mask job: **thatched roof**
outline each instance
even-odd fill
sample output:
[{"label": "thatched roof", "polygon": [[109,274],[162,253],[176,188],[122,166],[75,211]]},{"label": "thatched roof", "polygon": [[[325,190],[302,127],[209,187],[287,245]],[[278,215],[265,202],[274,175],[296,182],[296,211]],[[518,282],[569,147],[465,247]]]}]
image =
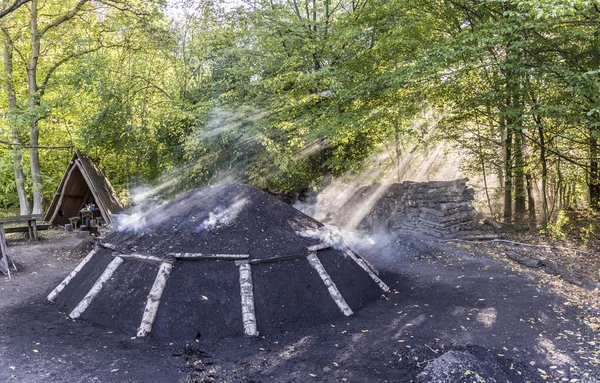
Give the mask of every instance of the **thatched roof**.
[{"label": "thatched roof", "polygon": [[87,203],[94,202],[97,206],[104,220],[110,224],[113,220],[111,215],[122,211],[123,207],[117,196],[115,191],[100,166],[77,150],[75,150],[46,215],[45,220],[55,225],[69,223],[69,218],[78,216],[79,212]]}]

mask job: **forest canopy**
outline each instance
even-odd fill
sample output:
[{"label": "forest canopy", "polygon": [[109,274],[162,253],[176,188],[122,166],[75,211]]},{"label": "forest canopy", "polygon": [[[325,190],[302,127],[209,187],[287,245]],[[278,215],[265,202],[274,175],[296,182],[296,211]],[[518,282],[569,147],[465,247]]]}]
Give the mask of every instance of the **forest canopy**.
[{"label": "forest canopy", "polygon": [[277,0],[236,1],[190,0],[51,0],[3,1],[0,7],[4,80],[1,87],[0,152],[0,208],[18,208],[21,214],[42,212],[53,195],[74,148],[78,148],[100,163],[124,200],[136,186],[162,185],[176,192],[231,177],[274,192],[291,192],[319,186],[329,176],[345,176],[370,168],[376,182],[396,182],[413,178],[417,163],[442,150],[460,158],[461,169],[485,190],[482,211],[506,219],[533,219],[545,227],[561,208],[600,208],[600,5],[597,1],[495,0]]}]

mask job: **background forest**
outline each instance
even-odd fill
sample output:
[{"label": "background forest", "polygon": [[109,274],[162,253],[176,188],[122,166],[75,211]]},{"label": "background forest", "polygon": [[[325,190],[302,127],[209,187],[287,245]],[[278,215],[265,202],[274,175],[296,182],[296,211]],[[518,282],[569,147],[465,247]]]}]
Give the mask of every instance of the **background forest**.
[{"label": "background forest", "polygon": [[600,5],[595,1],[525,0],[271,0],[244,1],[159,0],[2,0],[3,81],[0,96],[0,209],[20,209],[20,214],[41,213],[54,192],[75,146],[99,162],[125,201],[138,186],[150,185],[173,193],[230,177],[276,192],[294,192],[321,185],[324,179],[369,173],[363,182],[394,182],[411,179],[427,179],[434,167],[459,162],[461,174],[469,176],[481,189],[480,211],[501,219],[534,220],[543,228],[553,222],[561,210],[570,208],[600,210]]}]

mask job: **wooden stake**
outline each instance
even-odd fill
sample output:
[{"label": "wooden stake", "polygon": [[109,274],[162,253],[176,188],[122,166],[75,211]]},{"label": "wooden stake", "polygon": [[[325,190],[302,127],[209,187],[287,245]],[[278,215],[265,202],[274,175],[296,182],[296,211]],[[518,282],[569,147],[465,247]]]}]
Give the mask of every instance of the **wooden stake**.
[{"label": "wooden stake", "polygon": [[316,270],[323,281],[329,292],[332,298],[337,305],[345,316],[349,316],[353,314],[353,312],[345,300],[335,284],[332,280],[315,253],[312,253],[307,256],[307,259],[312,267]]},{"label": "wooden stake", "polygon": [[253,285],[251,273],[251,265],[247,262],[239,262],[238,264],[240,276],[240,287],[241,297],[242,317],[245,336],[258,336],[257,326],[255,312],[253,290]]},{"label": "wooden stake", "polygon": [[46,297],[49,301],[53,302],[56,298],[64,289],[77,274],[92,258],[99,250],[99,246],[95,246],[93,250],[89,252],[82,262],[80,262],[76,268]]},{"label": "wooden stake", "polygon": [[160,266],[155,280],[148,297],[141,323],[137,331],[137,337],[144,337],[150,333],[157,313],[162,295],[166,286],[167,281],[172,269],[172,264],[165,262]]},{"label": "wooden stake", "polygon": [[365,260],[355,254],[349,249],[345,248],[344,250],[345,254],[355,261],[379,286],[382,290],[386,292],[390,290],[388,286],[376,275],[366,262]]},{"label": "wooden stake", "polygon": [[82,314],[89,306],[93,300],[100,292],[107,281],[111,278],[113,274],[119,266],[123,263],[123,259],[119,257],[115,257],[95,283],[91,289],[78,305],[72,311],[69,315],[72,319],[78,319]]},{"label": "wooden stake", "polygon": [[11,279],[10,267],[8,261],[8,255],[5,234],[4,227],[3,223],[0,223],[0,271],[6,275]]}]

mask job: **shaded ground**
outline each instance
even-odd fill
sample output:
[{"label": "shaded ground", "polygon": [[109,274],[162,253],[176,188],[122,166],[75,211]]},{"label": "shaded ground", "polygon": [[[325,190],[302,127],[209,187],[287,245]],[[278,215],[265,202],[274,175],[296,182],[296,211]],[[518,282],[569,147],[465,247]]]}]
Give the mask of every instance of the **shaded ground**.
[{"label": "shaded ground", "polygon": [[[0,286],[0,375],[1,382],[204,382],[403,382],[414,381],[430,362],[448,350],[464,350],[497,366],[510,382],[542,381],[599,382],[600,336],[590,319],[598,310],[598,291],[591,293],[565,284],[557,278],[504,261],[499,250],[483,246],[455,245],[419,240],[409,237],[402,238],[384,253],[376,248],[369,257],[382,271],[382,278],[393,288],[393,292],[351,317],[312,328],[255,339],[232,338],[210,343],[202,340],[188,344],[140,340],[81,322],[68,320],[51,305],[44,302],[44,296],[72,270],[78,257],[67,252],[78,241],[69,237],[44,240],[40,245],[9,245],[15,259],[23,269],[12,281],[3,280]],[[473,376],[464,376],[460,381],[472,381]]]}]

